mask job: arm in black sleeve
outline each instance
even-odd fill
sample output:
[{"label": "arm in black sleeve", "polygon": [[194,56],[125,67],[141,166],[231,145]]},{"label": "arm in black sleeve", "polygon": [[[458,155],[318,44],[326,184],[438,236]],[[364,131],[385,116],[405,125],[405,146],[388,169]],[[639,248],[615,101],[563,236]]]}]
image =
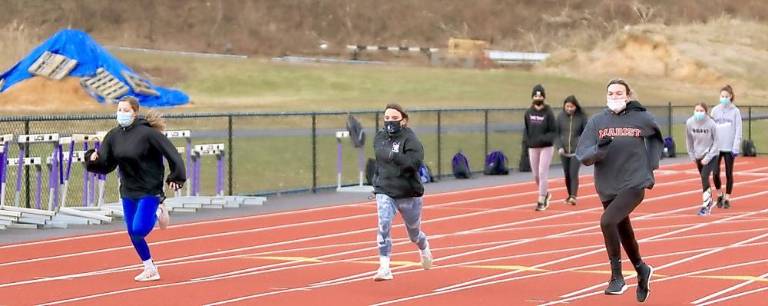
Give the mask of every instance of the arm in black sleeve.
[{"label": "arm in black sleeve", "polygon": [[423,147],[419,140],[414,138],[409,138],[405,143],[405,147],[401,148],[401,153],[392,152],[392,159],[402,170],[409,171],[417,171],[421,165],[423,161],[424,156]]},{"label": "arm in black sleeve", "polygon": [[560,128],[561,124],[560,120],[564,118],[564,116],[558,116],[555,121],[555,132],[556,136],[554,140],[554,144],[556,149],[563,148],[562,135],[562,134],[566,132],[564,131]]},{"label": "arm in black sleeve", "polygon": [[524,114],[523,119],[524,126],[522,138],[523,143],[529,143],[529,139],[528,135],[529,133],[528,122],[528,118],[529,114],[527,110]]},{"label": "arm in black sleeve", "polygon": [[559,139],[557,129],[557,123],[555,119],[555,117],[551,109],[549,109],[546,113],[546,119],[545,117],[547,127],[547,131],[545,135],[545,139],[548,140],[554,144],[558,141],[555,139]]},{"label": "arm in black sleeve", "polygon": [[101,143],[98,153],[98,157],[95,161],[91,161],[91,157],[95,150],[93,149],[88,150],[85,154],[86,167],[87,171],[105,175],[115,170],[117,166],[117,164],[112,151],[112,134],[110,131],[104,138]]},{"label": "arm in black sleeve", "polygon": [[664,146],[663,141],[663,137],[659,127],[652,115],[648,114],[648,120],[647,124],[649,125],[648,129],[652,131],[650,134],[645,137],[646,149],[648,154],[648,158],[649,166],[650,170],[654,170],[659,168],[659,162],[663,153]]},{"label": "arm in black sleeve", "polygon": [[167,137],[158,131],[153,131],[149,136],[149,140],[152,146],[158,149],[167,160],[170,168],[170,173],[165,182],[172,182],[183,185],[186,180],[186,170],[182,159],[176,148]]},{"label": "arm in black sleeve", "polygon": [[576,155],[577,159],[587,166],[595,164],[606,157],[608,149],[608,146],[599,146],[598,132],[594,124],[594,120],[589,120],[580,138],[577,146]]}]

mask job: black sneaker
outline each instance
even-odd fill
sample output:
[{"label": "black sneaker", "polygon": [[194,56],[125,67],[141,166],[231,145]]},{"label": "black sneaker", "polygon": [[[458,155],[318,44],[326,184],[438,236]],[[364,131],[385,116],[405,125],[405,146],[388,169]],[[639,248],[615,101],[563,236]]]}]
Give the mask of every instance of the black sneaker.
[{"label": "black sneaker", "polygon": [[645,264],[641,264],[637,269],[637,277],[638,281],[637,290],[637,302],[645,302],[649,295],[650,291],[650,283],[654,270],[650,265]]},{"label": "black sneaker", "polygon": [[717,205],[716,203],[717,208],[723,208],[724,202],[723,204],[724,198],[724,196],[722,194],[717,197]]},{"label": "black sneaker", "polygon": [[604,291],[606,295],[619,295],[624,293],[628,287],[627,286],[623,278],[612,278],[609,282],[608,286]]},{"label": "black sneaker", "polygon": [[724,209],[729,209],[731,207],[730,202],[728,199],[724,199],[723,201],[723,205],[722,205]]}]

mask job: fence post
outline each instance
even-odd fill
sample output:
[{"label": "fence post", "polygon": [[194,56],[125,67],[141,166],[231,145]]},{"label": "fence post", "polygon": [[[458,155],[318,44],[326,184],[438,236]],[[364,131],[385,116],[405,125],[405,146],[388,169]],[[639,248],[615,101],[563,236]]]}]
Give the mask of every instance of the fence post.
[{"label": "fence post", "polygon": [[375,128],[373,132],[373,135],[371,139],[373,139],[378,131],[379,129],[378,113],[376,112],[374,112],[373,115],[373,119],[375,124]]},{"label": "fence post", "polygon": [[[29,167],[25,167],[25,185],[26,189],[25,196],[25,202],[26,208],[31,208],[30,199],[30,178]],[[25,120],[24,125],[24,134],[29,136],[30,132],[30,120]],[[25,157],[29,157],[29,142],[24,144],[26,150],[25,151]],[[23,165],[19,165],[19,167],[23,167]]]},{"label": "fence post", "polygon": [[673,115],[672,117],[673,110],[672,103],[670,102],[668,102],[668,137],[672,137],[673,125]]},{"label": "fence post", "polygon": [[749,106],[748,111],[748,138],[751,142],[752,139],[751,137],[752,135],[752,106]]},{"label": "fence post", "polygon": [[317,163],[316,165],[317,159],[317,135],[316,126],[317,122],[316,113],[312,113],[312,187],[311,189],[314,194],[317,190]]},{"label": "fence post", "polygon": [[488,126],[489,126],[488,121],[488,113],[489,115],[488,109],[484,110],[484,157],[488,156],[489,147],[489,143]]},{"label": "fence post", "polygon": [[233,117],[230,113],[228,116],[228,142],[229,154],[227,154],[228,158],[228,195],[233,196],[233,170],[234,172],[233,161],[234,150],[233,143]]},{"label": "fence post", "polygon": [[440,178],[442,177],[442,171],[441,166],[442,162],[441,153],[441,112],[439,109],[437,112],[437,173],[437,177]]}]

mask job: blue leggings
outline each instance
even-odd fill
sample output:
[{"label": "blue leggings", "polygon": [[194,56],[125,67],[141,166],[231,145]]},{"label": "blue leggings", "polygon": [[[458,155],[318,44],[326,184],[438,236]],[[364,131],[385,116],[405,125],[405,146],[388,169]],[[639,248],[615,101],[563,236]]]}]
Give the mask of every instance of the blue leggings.
[{"label": "blue leggings", "polygon": [[124,212],[124,217],[130,239],[142,261],[151,259],[150,251],[145,238],[152,230],[157,220],[156,212],[158,208],[160,199],[156,196],[146,196],[137,200],[126,198],[122,198],[122,204]]}]

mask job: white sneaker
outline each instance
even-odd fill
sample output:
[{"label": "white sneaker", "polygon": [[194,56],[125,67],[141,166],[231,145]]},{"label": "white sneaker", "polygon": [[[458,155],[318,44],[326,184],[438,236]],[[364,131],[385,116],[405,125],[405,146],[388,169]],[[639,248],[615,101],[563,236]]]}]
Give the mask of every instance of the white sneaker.
[{"label": "white sneaker", "polygon": [[432,262],[433,260],[431,252],[429,248],[429,246],[422,251],[420,251],[421,255],[421,264],[424,270],[429,270],[432,266]]},{"label": "white sneaker", "polygon": [[168,226],[170,222],[170,218],[169,213],[164,204],[160,204],[158,208],[159,209],[158,214],[158,218],[159,228],[162,229],[166,229]]},{"label": "white sneaker", "polygon": [[139,282],[154,281],[161,279],[159,273],[157,269],[144,269],[144,271],[140,274],[135,277],[135,281]]},{"label": "white sneaker", "polygon": [[374,277],[374,281],[381,281],[392,280],[393,276],[390,269],[386,268],[382,268],[380,267]]}]

